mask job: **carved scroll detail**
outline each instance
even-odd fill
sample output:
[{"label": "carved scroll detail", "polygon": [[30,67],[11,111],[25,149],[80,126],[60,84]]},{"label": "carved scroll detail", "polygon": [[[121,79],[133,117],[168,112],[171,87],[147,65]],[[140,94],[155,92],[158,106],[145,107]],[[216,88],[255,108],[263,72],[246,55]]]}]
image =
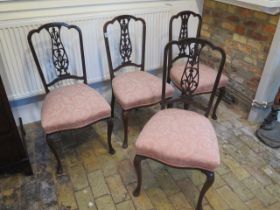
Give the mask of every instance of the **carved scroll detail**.
[{"label": "carved scroll detail", "polygon": [[120,54],[122,58],[122,63],[130,63],[131,61],[132,47],[129,30],[129,25],[130,19],[128,16],[127,18],[123,18],[119,20],[118,21],[120,25],[121,29],[120,42]]},{"label": "carved scroll detail", "polygon": [[54,66],[58,73],[58,77],[61,77],[66,75],[70,75],[70,73],[68,71],[69,62],[67,54],[61,40],[60,31],[61,28],[56,26],[54,27],[52,27],[48,28],[48,32],[50,35],[52,43],[52,54],[53,62]]},{"label": "carved scroll detail", "polygon": [[[181,27],[179,36],[178,40],[180,40],[188,38],[188,27],[189,17],[191,17],[187,14],[182,14],[181,17]],[[181,55],[185,54],[185,53],[187,46],[183,44],[179,46],[179,55]]]},{"label": "carved scroll detail", "polygon": [[199,59],[200,53],[203,47],[202,45],[195,43],[191,43],[185,45],[187,52],[188,50],[188,54],[187,61],[185,67],[184,72],[181,79],[181,86],[182,94],[185,95],[192,95],[197,88],[199,83]]}]

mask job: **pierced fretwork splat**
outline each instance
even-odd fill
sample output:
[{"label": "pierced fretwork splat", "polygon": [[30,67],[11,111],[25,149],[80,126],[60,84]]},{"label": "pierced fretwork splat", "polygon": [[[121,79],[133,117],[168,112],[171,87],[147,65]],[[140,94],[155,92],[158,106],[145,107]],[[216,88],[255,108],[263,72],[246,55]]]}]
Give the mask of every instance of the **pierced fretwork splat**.
[{"label": "pierced fretwork splat", "polygon": [[192,95],[197,88],[199,83],[199,59],[200,53],[203,47],[202,45],[196,43],[192,43],[190,44],[186,44],[185,47],[188,52],[188,56],[183,75],[182,74],[181,82],[181,86],[182,94],[185,95]]},{"label": "pierced fretwork splat", "polygon": [[[181,17],[181,27],[179,36],[178,40],[180,40],[188,38],[188,27],[189,17],[191,17],[187,14],[182,14]],[[183,44],[179,46],[179,54],[181,55],[185,54],[185,51],[187,47],[187,46]]]},{"label": "pierced fretwork splat", "polygon": [[130,18],[123,18],[119,20],[118,21],[120,25],[121,30],[120,41],[120,54],[122,58],[122,63],[130,63],[131,61],[132,48],[130,36],[129,31],[129,26]]},{"label": "pierced fretwork splat", "polygon": [[54,66],[58,73],[58,76],[61,77],[66,75],[70,75],[69,71],[68,73],[69,60],[64,47],[61,40],[60,31],[61,28],[56,26],[57,27],[52,27],[48,28],[48,31],[50,35],[52,42],[52,52],[53,62]]}]

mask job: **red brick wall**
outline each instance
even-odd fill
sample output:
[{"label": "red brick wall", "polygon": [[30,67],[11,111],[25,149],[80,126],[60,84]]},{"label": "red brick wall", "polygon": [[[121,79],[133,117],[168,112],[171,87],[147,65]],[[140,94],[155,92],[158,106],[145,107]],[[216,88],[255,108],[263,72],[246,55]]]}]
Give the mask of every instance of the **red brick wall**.
[{"label": "red brick wall", "polygon": [[227,61],[224,69],[230,80],[230,84],[228,89],[231,94],[235,95],[238,101],[243,103],[249,108],[251,102],[255,95],[262,72],[274,34],[278,22],[279,16],[274,16],[263,13],[231,5],[221,3],[211,0],[204,0],[202,33],[202,37],[211,41],[225,50],[227,55]]}]

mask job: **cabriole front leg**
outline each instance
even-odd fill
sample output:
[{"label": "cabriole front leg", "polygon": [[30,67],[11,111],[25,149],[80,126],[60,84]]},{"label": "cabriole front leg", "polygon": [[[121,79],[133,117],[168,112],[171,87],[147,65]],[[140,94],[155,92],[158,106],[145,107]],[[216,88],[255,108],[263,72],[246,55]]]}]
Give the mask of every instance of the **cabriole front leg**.
[{"label": "cabriole front leg", "polygon": [[205,174],[207,179],[206,180],[203,186],[199,196],[198,202],[196,208],[196,210],[203,210],[202,203],[204,197],[209,188],[211,187],[214,182],[215,178],[214,176],[214,172],[203,170],[200,171]]},{"label": "cabriole front leg", "polygon": [[137,155],[136,155],[134,159],[134,166],[136,171],[137,177],[137,185],[134,191],[133,190],[133,194],[135,197],[139,196],[141,188],[142,182],[142,176],[141,165],[141,161],[145,159],[144,157]]},{"label": "cabriole front leg", "polygon": [[63,173],[63,170],[61,162],[57,152],[55,148],[53,140],[52,140],[48,137],[51,136],[47,134],[46,137],[46,141],[50,149],[53,153],[57,161],[57,168],[56,172],[59,176],[60,175]]}]

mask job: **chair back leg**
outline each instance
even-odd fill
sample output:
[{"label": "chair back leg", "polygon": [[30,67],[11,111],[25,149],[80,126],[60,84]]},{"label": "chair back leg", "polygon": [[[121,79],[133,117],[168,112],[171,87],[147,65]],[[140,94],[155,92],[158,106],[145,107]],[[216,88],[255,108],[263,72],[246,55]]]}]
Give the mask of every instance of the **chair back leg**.
[{"label": "chair back leg", "polygon": [[107,137],[108,141],[109,151],[110,154],[114,154],[115,152],[114,148],[112,147],[111,138],[113,127],[113,123],[112,118],[109,118],[107,121]]},{"label": "chair back leg", "polygon": [[56,173],[59,175],[63,174],[63,170],[62,166],[61,161],[55,148],[53,140],[50,139],[48,134],[46,134],[45,139],[46,137],[46,141],[49,147],[53,153],[57,161],[57,168]]},{"label": "chair back leg", "polygon": [[112,90],[111,104],[111,117],[114,118],[114,109],[115,101],[115,97],[113,93],[113,92]]},{"label": "chair back leg", "polygon": [[124,110],[122,112],[122,116],[124,131],[124,139],[123,146],[121,147],[126,148],[128,147],[128,111]]},{"label": "chair back leg", "polygon": [[225,94],[225,87],[223,87],[219,89],[220,91],[220,92],[217,99],[215,104],[214,107],[212,115],[212,119],[217,120],[217,114],[216,116],[217,109],[221,101]]}]

